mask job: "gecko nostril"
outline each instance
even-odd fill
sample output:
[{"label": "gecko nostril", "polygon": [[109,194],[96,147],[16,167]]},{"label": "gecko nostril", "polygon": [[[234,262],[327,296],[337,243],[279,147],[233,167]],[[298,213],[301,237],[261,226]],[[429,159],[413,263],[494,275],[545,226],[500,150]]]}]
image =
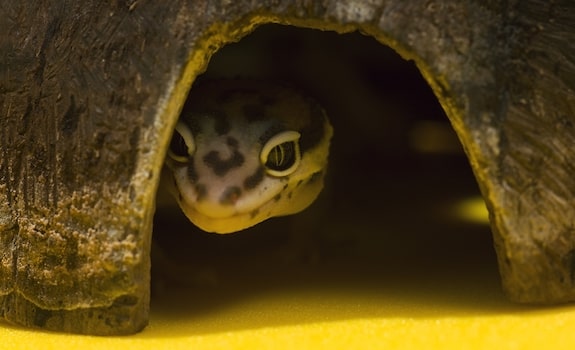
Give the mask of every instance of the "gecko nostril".
[{"label": "gecko nostril", "polygon": [[240,188],[236,186],[231,186],[226,189],[220,198],[219,202],[223,205],[231,205],[235,204],[240,197],[242,192]]}]

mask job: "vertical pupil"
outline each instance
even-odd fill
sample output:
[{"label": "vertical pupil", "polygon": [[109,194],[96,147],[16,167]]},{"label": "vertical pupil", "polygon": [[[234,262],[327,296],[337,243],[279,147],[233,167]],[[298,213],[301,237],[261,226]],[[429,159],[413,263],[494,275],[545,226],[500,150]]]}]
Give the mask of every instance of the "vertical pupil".
[{"label": "vertical pupil", "polygon": [[280,171],[285,170],[289,168],[294,164],[296,155],[295,154],[295,144],[292,142],[286,142],[281,144],[274,147],[270,152],[267,159],[266,165],[269,169]]},{"label": "vertical pupil", "polygon": [[272,166],[278,167],[283,163],[285,155],[282,145],[277,145],[279,146],[274,147],[270,153],[269,161],[271,162]]}]

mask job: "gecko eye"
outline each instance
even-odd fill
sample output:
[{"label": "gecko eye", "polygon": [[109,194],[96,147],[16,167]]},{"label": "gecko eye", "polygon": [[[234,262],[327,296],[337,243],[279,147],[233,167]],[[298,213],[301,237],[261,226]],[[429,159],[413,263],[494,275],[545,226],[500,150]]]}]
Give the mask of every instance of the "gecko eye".
[{"label": "gecko eye", "polygon": [[300,133],[293,131],[285,131],[273,136],[264,146],[260,155],[260,161],[265,167],[267,173],[273,176],[286,176],[294,172],[297,168],[301,159],[299,144]]},{"label": "gecko eye", "polygon": [[184,163],[188,161],[189,157],[193,155],[195,151],[195,145],[193,136],[190,130],[183,122],[179,121],[177,124],[170,142],[168,154],[175,161]]}]

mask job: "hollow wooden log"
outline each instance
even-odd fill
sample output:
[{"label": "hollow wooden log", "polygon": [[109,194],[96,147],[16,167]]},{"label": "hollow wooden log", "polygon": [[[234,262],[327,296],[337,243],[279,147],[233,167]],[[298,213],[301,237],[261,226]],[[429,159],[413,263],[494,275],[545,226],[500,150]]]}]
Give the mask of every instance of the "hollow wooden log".
[{"label": "hollow wooden log", "polygon": [[239,39],[260,24],[272,22],[343,32],[361,30],[416,63],[446,111],[464,146],[489,209],[504,289],[512,300],[530,303],[557,303],[575,300],[575,44],[575,4],[571,1],[409,1],[393,0],[173,1],[167,4],[134,0],[100,1],[0,0],[0,227],[0,315],[9,322],[52,330],[93,334],[129,334],[143,329],[148,320],[151,222],[155,192],[168,141],[189,88],[197,75],[205,69],[209,57],[222,45]]}]

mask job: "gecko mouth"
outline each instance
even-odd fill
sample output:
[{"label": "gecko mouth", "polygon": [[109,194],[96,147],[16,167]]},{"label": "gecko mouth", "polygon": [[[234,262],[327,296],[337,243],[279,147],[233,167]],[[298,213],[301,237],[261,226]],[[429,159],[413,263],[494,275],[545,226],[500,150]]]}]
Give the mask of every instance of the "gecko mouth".
[{"label": "gecko mouth", "polygon": [[269,199],[261,203],[242,207],[238,202],[227,204],[215,203],[207,201],[190,203],[183,198],[179,202],[180,207],[184,213],[192,223],[204,231],[223,234],[230,233],[243,230],[255,225],[273,216],[278,216],[278,213],[274,213],[273,208],[281,197],[279,193],[274,195]]},{"label": "gecko mouth", "polygon": [[323,188],[323,181],[309,181],[286,191],[286,188],[274,194],[267,200],[258,204],[243,208],[238,208],[238,205],[230,205],[226,206],[218,205],[218,211],[208,210],[213,206],[195,203],[189,203],[184,200],[180,201],[180,206],[183,212],[194,225],[207,232],[222,234],[231,233],[247,229],[270,218],[289,215],[297,213],[308,207],[316,198]]},{"label": "gecko mouth", "polygon": [[[237,211],[236,206],[230,206],[226,208],[227,215],[222,215],[225,213],[220,210],[216,216],[211,212],[208,214],[199,210],[195,207],[191,206],[186,203],[180,203],[181,206],[184,213],[192,223],[204,231],[221,234],[231,233],[243,230],[255,225],[273,216],[260,209],[255,209],[250,211],[244,212]],[[263,207],[267,206],[273,201],[271,200],[264,203]]]}]

